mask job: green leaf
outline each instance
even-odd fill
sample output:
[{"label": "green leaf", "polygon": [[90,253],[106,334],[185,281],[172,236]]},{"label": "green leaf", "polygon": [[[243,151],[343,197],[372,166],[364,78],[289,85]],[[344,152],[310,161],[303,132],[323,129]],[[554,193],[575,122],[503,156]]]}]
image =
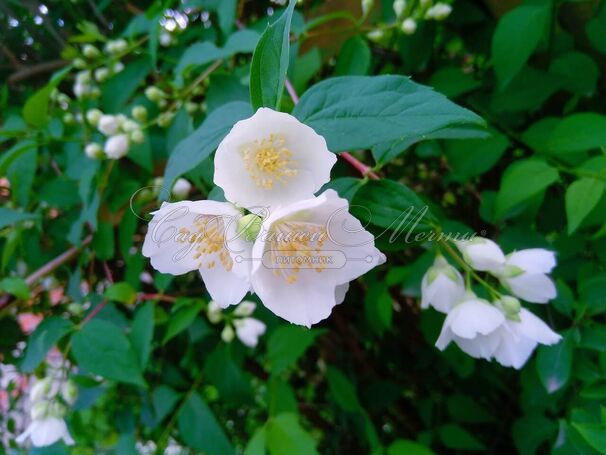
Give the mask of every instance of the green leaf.
[{"label": "green leaf", "polygon": [[299,425],[297,414],[288,413],[284,413],[269,419],[265,426],[266,434],[266,442],[270,455],[282,455],[286,454],[293,455],[314,455],[318,453],[316,449],[316,441]]},{"label": "green leaf", "polygon": [[246,446],[244,451],[244,455],[266,455],[266,432],[265,427],[261,427],[256,430],[253,436],[250,440]]},{"label": "green leaf", "polygon": [[99,319],[92,319],[83,326],[72,338],[72,352],[79,366],[90,372],[115,381],[145,386],[145,381],[141,372],[139,360],[129,340],[117,326],[107,321]]},{"label": "green leaf", "polygon": [[406,141],[413,143],[428,138],[485,137],[484,121],[472,112],[453,103],[444,96],[427,87],[414,83],[408,77],[393,75],[380,76],[345,76],[328,79],[315,85],[305,92],[292,114],[326,138],[330,150],[334,152],[371,148],[384,143]]},{"label": "green leaf", "polygon": [[330,180],[320,192],[326,189],[332,189],[336,191],[340,197],[347,199],[351,203],[356,192],[364,185],[364,181],[362,179],[351,177],[341,177]]},{"label": "green leaf", "polygon": [[27,123],[37,128],[42,128],[49,122],[49,116],[48,107],[50,99],[50,95],[68,73],[71,69],[71,67],[66,67],[55,74],[47,84],[27,99],[24,105],[22,113],[23,117]]},{"label": "green leaf", "polygon": [[284,86],[286,75],[288,69],[290,29],[293,11],[297,0],[290,0],[286,9],[280,18],[266,28],[253,53],[250,75],[250,88],[251,102],[254,111],[261,107],[267,107],[278,110]]},{"label": "green leaf", "polygon": [[606,9],[601,5],[597,7],[597,14],[590,20],[586,24],[585,28],[587,37],[595,49],[606,55],[606,36],[603,31],[606,27]]},{"label": "green leaf", "polygon": [[364,306],[367,323],[377,335],[383,335],[384,332],[391,329],[393,316],[393,300],[389,292],[388,286],[383,282],[378,280],[371,283],[364,298]]},{"label": "green leaf", "polygon": [[114,248],[114,228],[112,224],[107,222],[99,222],[98,226],[93,238],[92,246],[98,259],[103,261],[112,259],[115,253]]},{"label": "green leaf", "polygon": [[[557,426],[554,421],[541,415],[530,415],[519,418],[515,421],[512,428],[512,434],[515,445],[520,454],[535,454],[540,446],[546,441],[550,441],[557,431]],[[531,427],[532,431],[528,431]]]},{"label": "green leaf", "polygon": [[402,184],[391,180],[382,179],[369,181],[357,191],[353,198],[350,210],[353,215],[374,225],[403,233],[428,230],[433,218],[426,205],[415,192]]},{"label": "green leaf", "polygon": [[590,423],[574,423],[573,421],[572,425],[581,435],[587,443],[601,454],[606,454],[606,425],[602,423],[598,424]]},{"label": "green leaf", "polygon": [[253,403],[253,392],[250,384],[250,380],[245,374],[242,369],[236,362],[232,354],[232,349],[230,345],[220,343],[208,356],[204,366],[204,370],[209,382],[215,386],[219,392],[222,402],[232,403],[239,406]]},{"label": "green leaf", "polygon": [[278,374],[296,363],[297,361],[313,343],[316,337],[323,332],[319,330],[313,329],[308,329],[293,325],[285,325],[279,327],[274,330],[269,338],[267,352],[272,374]]},{"label": "green leaf", "polygon": [[442,443],[448,448],[456,450],[481,451],[486,449],[486,446],[474,436],[459,425],[453,424],[446,424],[441,426],[438,430]]},{"label": "green leaf", "polygon": [[553,393],[559,390],[566,385],[570,377],[572,365],[573,353],[573,343],[572,332],[568,332],[559,343],[551,346],[539,346],[538,351],[536,365],[538,374],[542,384],[549,394]]},{"label": "green leaf", "polygon": [[0,290],[4,291],[15,296],[20,299],[28,299],[30,296],[29,287],[26,282],[22,279],[17,277],[6,277],[0,281]]},{"label": "green leaf", "polygon": [[493,36],[492,45],[492,57],[496,73],[501,87],[505,87],[522,68],[537,47],[547,28],[550,20],[551,1],[535,1],[526,3],[510,11],[499,20]]},{"label": "green leaf", "polygon": [[144,371],[149,359],[151,351],[151,347],[154,331],[154,302],[148,302],[137,310],[132,326],[130,335],[130,339],[138,359],[141,370]]},{"label": "green leaf", "polygon": [[37,219],[38,215],[30,213],[19,212],[13,209],[5,208],[0,207],[0,229],[10,226],[17,223],[21,221]]},{"label": "green leaf", "polygon": [[194,302],[187,302],[180,306],[170,317],[165,335],[161,344],[165,344],[170,340],[190,326],[203,307],[203,302],[199,301]]},{"label": "green leaf", "polygon": [[495,417],[486,409],[471,398],[465,395],[456,394],[448,397],[447,404],[448,413],[455,422],[467,423],[482,423],[494,421]]},{"label": "green leaf", "polygon": [[36,328],[34,332],[30,335],[23,360],[21,364],[21,370],[27,374],[35,370],[51,348],[73,328],[73,324],[69,321],[56,316],[52,316],[44,319]]},{"label": "green leaf", "polygon": [[584,220],[596,206],[600,200],[604,192],[604,182],[595,178],[587,177],[582,177],[574,182],[567,188],[565,197],[566,207],[566,212],[568,223],[568,235],[574,233]]},{"label": "green leaf", "polygon": [[445,153],[452,168],[451,177],[458,182],[466,182],[471,178],[482,174],[488,171],[495,165],[505,152],[509,144],[509,142],[505,136],[493,130],[493,135],[489,138],[453,141],[446,141],[445,148]]},{"label": "green leaf", "polygon": [[230,455],[235,454],[235,451],[213,413],[206,403],[202,399],[198,393],[193,393],[187,400],[182,407],[178,415],[178,427],[183,439],[188,446],[194,449],[215,455]]},{"label": "green leaf", "polygon": [[559,176],[558,171],[542,160],[536,159],[528,159],[514,162],[504,173],[501,182],[501,186],[496,198],[495,215],[497,219],[504,219],[512,209],[526,202],[534,196],[546,189],[558,180]]},{"label": "green leaf", "polygon": [[[36,143],[32,141],[22,141],[18,142],[8,150],[4,151],[0,157],[0,175],[5,175],[8,169],[13,162],[22,156],[33,148],[37,147]],[[0,217],[0,221],[4,218]]]},{"label": "green leaf", "polygon": [[155,415],[156,423],[160,423],[164,418],[170,414],[180,399],[181,395],[170,387],[165,385],[161,385],[153,391],[152,399]]},{"label": "green leaf", "polygon": [[600,73],[597,65],[592,58],[586,54],[576,51],[572,51],[561,55],[552,61],[549,69],[550,73],[556,74],[562,78],[564,82],[563,87],[572,92],[581,96],[591,96],[595,91],[598,78]]},{"label": "green leaf", "polygon": [[143,82],[152,69],[152,63],[150,57],[146,56],[128,63],[123,71],[113,77],[103,84],[102,89],[101,103],[103,107],[103,112],[115,113],[122,109],[134,93],[139,85]]},{"label": "green leaf", "polygon": [[298,413],[298,405],[293,388],[286,381],[275,375],[271,375],[267,385],[267,400],[270,417],[283,413]]},{"label": "green leaf", "polygon": [[454,98],[474,90],[482,85],[481,83],[470,74],[463,72],[459,67],[446,67],[438,70],[433,74],[429,82],[429,85],[439,92],[450,98]]},{"label": "green leaf", "polygon": [[236,122],[253,115],[249,104],[241,102],[231,102],[213,111],[197,129],[189,136],[177,144],[176,148],[172,151],[167,164],[164,176],[164,188],[161,193],[161,198],[168,198],[168,190],[179,176],[193,169],[204,161],[216,148],[224,137]]},{"label": "green leaf", "polygon": [[586,113],[577,113],[569,116],[561,120],[556,126],[548,142],[548,151],[555,154],[578,152],[600,148],[606,146],[606,116],[595,113],[588,112]]},{"label": "green leaf", "polygon": [[333,367],[329,367],[326,372],[331,397],[335,400],[340,407],[344,410],[351,413],[359,413],[364,412],[364,410],[358,399],[355,387],[347,377],[339,370]]},{"label": "green leaf", "polygon": [[106,298],[112,301],[115,301],[130,305],[134,303],[136,299],[136,292],[131,285],[125,282],[120,282],[114,284],[107,288],[104,294],[105,298]]},{"label": "green leaf", "polygon": [[391,444],[387,449],[387,455],[436,455],[433,451],[427,447],[417,442],[409,440],[399,439]]},{"label": "green leaf", "polygon": [[338,55],[334,74],[337,76],[354,75],[367,75],[370,68],[371,62],[371,51],[366,41],[357,35],[344,42]]}]

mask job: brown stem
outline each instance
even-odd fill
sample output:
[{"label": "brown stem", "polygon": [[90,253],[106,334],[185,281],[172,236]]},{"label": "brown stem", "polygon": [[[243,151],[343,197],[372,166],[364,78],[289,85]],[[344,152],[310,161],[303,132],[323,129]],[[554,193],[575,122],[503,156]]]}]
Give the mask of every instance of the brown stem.
[{"label": "brown stem", "polygon": [[23,67],[19,70],[13,73],[8,79],[8,84],[15,84],[23,80],[29,79],[29,78],[55,71],[55,70],[63,67],[69,63],[64,60],[52,60],[54,61],[45,62],[31,66]]}]

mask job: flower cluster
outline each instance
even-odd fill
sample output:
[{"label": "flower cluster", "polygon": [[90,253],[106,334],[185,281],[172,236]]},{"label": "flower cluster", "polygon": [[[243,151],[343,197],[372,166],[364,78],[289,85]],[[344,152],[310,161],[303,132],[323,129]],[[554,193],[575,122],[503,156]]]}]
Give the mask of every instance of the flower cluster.
[{"label": "flower cluster", "polygon": [[[82,69],[76,75],[73,91],[76,98],[80,99],[85,98],[96,98],[100,96],[101,91],[96,83],[103,83],[112,76],[121,72],[124,68],[124,64],[119,60],[120,56],[128,51],[128,43],[122,39],[108,41],[104,48],[105,54],[102,54],[98,48],[94,45],[89,43],[82,46],[81,51],[81,57],[76,58],[73,63],[75,67]],[[110,56],[109,61],[105,61],[106,55]]]},{"label": "flower cluster", "polygon": [[133,118],[132,119],[122,114],[114,115],[105,114],[98,109],[91,109],[86,114],[86,119],[89,124],[94,127],[107,138],[103,146],[93,141],[85,146],[85,152],[88,157],[95,159],[106,157],[110,159],[120,159],[128,153],[131,143],[140,143],[144,141],[144,134],[142,130],[142,125],[136,120],[144,121],[147,115],[146,109],[142,106],[135,106],[132,111]]},{"label": "flower cluster", "polygon": [[348,211],[348,201],[339,197],[333,189],[313,196],[330,178],[330,171],[337,157],[329,151],[323,137],[290,115],[262,107],[251,118],[237,122],[216,150],[214,182],[223,189],[227,202],[206,201],[184,201],[164,204],[154,213],[143,246],[143,254],[151,259],[152,266],[161,272],[177,275],[198,270],[213,301],[222,308],[241,302],[248,292],[255,293],[269,310],[290,322],[308,327],[328,317],[334,306],[342,302],[350,282],[384,261],[386,257],[374,247],[374,238]]},{"label": "flower cluster", "polygon": [[235,336],[245,345],[252,348],[257,346],[259,337],[265,333],[266,329],[266,325],[261,321],[255,318],[251,317],[255,310],[256,304],[251,301],[243,301],[236,307],[232,313],[228,315],[224,314],[221,307],[215,301],[210,301],[207,310],[207,315],[210,322],[216,324],[224,322],[225,324],[221,334],[222,339],[227,343],[232,342]]},{"label": "flower cluster", "polygon": [[452,340],[465,352],[475,358],[494,359],[504,366],[522,368],[538,344],[552,345],[562,338],[550,329],[542,320],[521,306],[519,298],[532,303],[546,303],[556,296],[555,285],[548,275],[556,264],[554,252],[542,249],[526,249],[506,255],[496,243],[488,239],[476,237],[471,240],[455,242],[468,269],[468,276],[477,271],[490,273],[512,296],[499,293],[482,280],[493,297],[492,302],[477,296],[467,287],[460,272],[439,255],[424,276],[422,282],[422,308],[432,307],[439,311],[447,314],[441,333],[436,343],[437,348],[444,350]]},{"label": "flower cluster", "polygon": [[31,407],[30,414],[32,421],[26,430],[16,440],[18,444],[22,444],[29,438],[34,446],[39,447],[50,446],[61,439],[68,445],[74,444],[64,419],[67,410],[66,405],[74,405],[77,393],[75,385],[69,381],[63,383],[52,378],[47,377],[38,381],[31,387],[29,397]]}]

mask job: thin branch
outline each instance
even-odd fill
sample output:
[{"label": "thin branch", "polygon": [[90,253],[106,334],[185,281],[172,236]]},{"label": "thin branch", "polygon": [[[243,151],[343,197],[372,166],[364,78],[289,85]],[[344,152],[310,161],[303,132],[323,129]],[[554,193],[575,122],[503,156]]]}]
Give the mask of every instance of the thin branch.
[{"label": "thin branch", "polygon": [[29,78],[55,71],[55,70],[65,66],[69,63],[64,60],[52,60],[54,61],[45,62],[38,64],[30,66],[26,66],[13,73],[8,79],[8,84],[16,84],[16,83]]}]

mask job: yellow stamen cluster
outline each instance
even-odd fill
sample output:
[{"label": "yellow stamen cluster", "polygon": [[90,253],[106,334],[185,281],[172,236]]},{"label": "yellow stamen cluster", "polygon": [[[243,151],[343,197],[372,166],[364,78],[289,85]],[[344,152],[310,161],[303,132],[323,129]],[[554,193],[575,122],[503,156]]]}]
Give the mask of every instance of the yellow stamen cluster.
[{"label": "yellow stamen cluster", "polygon": [[[326,269],[326,264],[323,260],[322,248],[328,238],[326,227],[314,223],[293,221],[285,221],[271,227],[274,235],[270,242],[271,254],[271,262],[275,268],[274,275],[279,278],[283,278],[288,284],[293,284],[298,280],[298,276],[302,268],[315,270],[318,274]],[[283,258],[292,258],[292,262],[285,262]]]},{"label": "yellow stamen cluster", "polygon": [[198,261],[197,266],[199,270],[203,268],[214,269],[218,261],[228,273],[233,269],[233,261],[225,245],[225,225],[222,219],[216,216],[199,216],[194,222],[194,230],[192,231],[183,226],[176,237],[177,242],[195,244],[194,249],[193,258]]},{"label": "yellow stamen cluster", "polygon": [[284,184],[288,179],[297,175],[297,170],[292,168],[293,161],[292,158],[293,154],[285,145],[285,139],[283,135],[277,134],[271,134],[270,136],[261,140],[256,140],[251,144],[245,147],[243,151],[243,157],[246,169],[254,182],[259,187],[268,190],[272,190],[277,182]]}]

